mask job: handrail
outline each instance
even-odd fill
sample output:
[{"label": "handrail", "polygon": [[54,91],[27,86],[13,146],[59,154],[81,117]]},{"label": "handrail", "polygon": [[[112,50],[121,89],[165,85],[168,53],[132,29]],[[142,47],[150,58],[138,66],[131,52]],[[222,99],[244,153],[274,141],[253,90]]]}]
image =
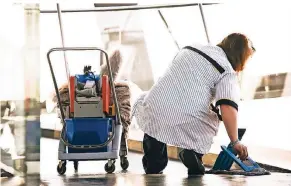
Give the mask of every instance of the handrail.
[{"label": "handrail", "polygon": [[[156,9],[167,8],[173,8],[184,7],[193,6],[197,6],[200,4],[198,3],[187,3],[183,4],[179,3],[181,4],[170,4],[152,5],[143,5],[131,6],[113,7],[100,8],[90,9],[82,9],[78,10],[76,9],[66,10],[62,10],[62,13],[77,13],[94,12],[100,12],[119,11],[138,10]],[[55,10],[40,10],[40,13],[57,13],[57,11]],[[200,3],[203,5],[209,5],[220,4],[222,3]]]}]

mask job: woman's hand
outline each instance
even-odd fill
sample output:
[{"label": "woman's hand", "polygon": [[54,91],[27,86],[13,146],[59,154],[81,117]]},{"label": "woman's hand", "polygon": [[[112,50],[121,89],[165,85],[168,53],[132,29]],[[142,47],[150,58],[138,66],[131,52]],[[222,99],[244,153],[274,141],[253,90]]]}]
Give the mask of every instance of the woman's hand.
[{"label": "woman's hand", "polygon": [[246,159],[248,156],[248,152],[247,147],[243,145],[240,143],[236,143],[233,147],[235,151],[235,153],[236,151],[239,157],[242,161],[246,160]]}]

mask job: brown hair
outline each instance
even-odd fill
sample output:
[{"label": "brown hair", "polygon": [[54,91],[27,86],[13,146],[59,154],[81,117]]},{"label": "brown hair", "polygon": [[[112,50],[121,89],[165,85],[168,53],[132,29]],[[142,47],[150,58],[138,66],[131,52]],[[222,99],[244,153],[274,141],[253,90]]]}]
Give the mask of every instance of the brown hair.
[{"label": "brown hair", "polygon": [[234,70],[238,72],[242,71],[244,68],[248,58],[255,52],[255,48],[253,47],[252,43],[245,35],[238,33],[232,33],[223,39],[217,46],[219,46],[225,53]]}]

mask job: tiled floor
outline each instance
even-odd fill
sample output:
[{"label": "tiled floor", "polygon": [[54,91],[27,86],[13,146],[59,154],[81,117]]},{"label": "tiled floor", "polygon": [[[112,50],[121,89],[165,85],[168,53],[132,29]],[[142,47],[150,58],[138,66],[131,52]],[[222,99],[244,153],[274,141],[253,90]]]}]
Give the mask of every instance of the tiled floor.
[{"label": "tiled floor", "polygon": [[[145,175],[142,169],[141,158],[141,154],[130,153],[129,156],[130,165],[127,172],[122,171],[119,165],[119,161],[116,162],[116,172],[113,174],[105,174],[104,167],[105,162],[80,162],[79,167],[79,172],[75,173],[73,169],[73,165],[70,161],[67,166],[67,173],[63,176],[59,176],[56,170],[57,162],[58,164],[57,155],[57,151],[58,141],[46,139],[42,139],[41,144],[41,176],[29,176],[26,181],[28,186],[40,185],[63,186],[81,186],[85,185],[92,186],[90,185],[103,186],[182,186],[191,185],[195,186],[204,185],[213,185],[217,186],[222,185],[255,185],[274,186],[272,185],[281,186],[291,186],[291,174],[273,174],[269,176],[246,177],[242,176],[230,176],[208,175],[188,178],[186,170],[182,164],[176,161],[170,161],[163,175]],[[20,184],[22,180],[19,178],[10,179],[2,180],[2,186],[15,186]]]}]

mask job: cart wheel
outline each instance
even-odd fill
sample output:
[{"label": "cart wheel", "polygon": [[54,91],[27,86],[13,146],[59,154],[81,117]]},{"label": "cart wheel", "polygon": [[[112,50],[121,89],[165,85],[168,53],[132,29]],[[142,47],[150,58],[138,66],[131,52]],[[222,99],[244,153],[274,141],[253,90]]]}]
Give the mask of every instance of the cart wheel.
[{"label": "cart wheel", "polygon": [[113,173],[115,170],[115,164],[113,163],[109,168],[108,163],[106,163],[105,166],[105,171],[108,173]]},{"label": "cart wheel", "polygon": [[129,160],[128,162],[127,157],[121,157],[121,159],[120,164],[123,170],[127,170],[129,166]]},{"label": "cart wheel", "polygon": [[74,161],[74,170],[77,171],[78,171],[78,161]]},{"label": "cart wheel", "polygon": [[61,175],[63,175],[66,171],[66,164],[67,163],[63,162],[60,161],[57,167],[57,172]]}]

